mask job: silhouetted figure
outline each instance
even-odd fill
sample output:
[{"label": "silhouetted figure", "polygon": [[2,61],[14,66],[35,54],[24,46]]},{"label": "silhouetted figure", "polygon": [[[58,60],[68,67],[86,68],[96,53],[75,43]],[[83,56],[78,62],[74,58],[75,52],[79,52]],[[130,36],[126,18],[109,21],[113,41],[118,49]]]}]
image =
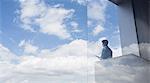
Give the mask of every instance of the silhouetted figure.
[{"label": "silhouetted figure", "polygon": [[102,50],[101,59],[105,59],[112,58],[112,51],[108,46],[108,40],[102,40],[103,49]]}]

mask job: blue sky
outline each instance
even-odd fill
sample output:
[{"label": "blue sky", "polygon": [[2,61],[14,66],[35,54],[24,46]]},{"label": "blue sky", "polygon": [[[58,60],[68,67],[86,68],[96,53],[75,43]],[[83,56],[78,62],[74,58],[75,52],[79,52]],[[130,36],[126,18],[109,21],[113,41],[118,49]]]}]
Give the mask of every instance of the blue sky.
[{"label": "blue sky", "polygon": [[[102,37],[106,37],[113,43],[110,43],[110,45],[115,47],[119,43],[116,37],[115,39],[112,35],[118,35],[118,33],[114,33],[118,31],[117,17],[116,8],[110,3],[108,3],[109,5],[105,11],[106,15],[105,16],[106,21],[103,26],[105,30],[98,34],[99,35],[94,36],[91,34],[90,34],[94,27],[88,27],[87,24],[87,18],[88,20],[87,13],[87,8],[85,5],[81,5],[76,2],[72,2],[67,0],[44,0],[44,2],[48,5],[54,5],[59,4],[63,5],[64,8],[69,9],[74,9],[75,11],[73,15],[65,24],[67,28],[67,29],[71,35],[72,39],[71,40],[67,39],[61,39],[53,35],[41,34],[43,33],[35,32],[31,32],[23,29],[21,25],[21,23],[19,19],[18,13],[15,13],[20,10],[20,5],[18,1],[16,0],[2,0],[1,3],[1,18],[2,22],[1,23],[2,25],[1,30],[2,32],[1,37],[1,41],[4,45],[10,49],[15,53],[18,54],[20,53],[20,49],[18,46],[19,42],[22,40],[32,41],[33,43],[41,48],[49,48],[47,49],[55,48],[60,45],[62,45],[76,39],[82,39],[92,41],[96,41],[100,38]],[[73,21],[77,22],[79,26],[78,26],[81,31],[82,32],[71,32],[71,28],[72,28],[69,23],[71,23],[69,22]]]},{"label": "blue sky", "polygon": [[[100,32],[98,35],[94,36],[89,34],[88,37],[89,35],[89,40],[92,41],[96,41],[100,38],[105,37],[110,41],[110,45],[113,47],[119,47],[120,45],[120,39],[119,41],[120,37],[119,30],[117,14],[117,9],[116,5],[112,4],[111,2],[107,2],[107,5],[105,9],[103,10],[104,14],[104,19],[99,19],[100,21],[100,25],[102,23],[102,27],[106,30]],[[88,33],[90,33],[92,29],[93,31],[94,27],[93,27],[91,28],[90,29]],[[95,26],[99,24],[94,24],[91,26]],[[105,22],[102,22],[101,21],[101,20],[105,20]],[[106,0],[102,0],[100,1],[104,1]],[[95,23],[98,21],[94,21]]]},{"label": "blue sky", "polygon": [[[19,9],[20,9],[19,4],[17,1],[9,0],[2,0],[1,3],[2,3],[1,7],[2,11],[1,9],[2,16],[1,14],[2,26],[1,30],[3,33],[1,35],[2,40],[1,41],[5,46],[9,48],[16,53],[18,53],[19,48],[17,46],[20,41],[26,39],[24,40],[29,40],[33,41],[35,45],[37,45],[42,48],[54,48],[58,46],[59,45],[67,43],[71,41],[71,40],[66,39],[64,40],[58,38],[58,37],[46,35],[47,34],[37,33],[39,32],[34,33],[25,30],[21,28],[20,22],[18,16],[19,15],[15,12]],[[71,21],[71,20],[76,21],[79,25],[80,29],[83,31],[79,33],[71,33],[73,39],[86,39],[87,41],[87,33],[86,18],[87,20],[86,11],[86,6],[80,5],[76,3],[73,3],[69,1],[63,0],[45,0],[45,4],[46,3],[49,5],[63,4],[64,8],[69,9],[74,9],[75,11],[75,12],[71,19],[68,20]],[[69,30],[71,27],[68,23],[67,29]],[[67,21],[66,24],[67,26]],[[8,11],[5,11],[6,10]]]},{"label": "blue sky", "polygon": [[[7,75],[4,75],[0,69],[0,74],[2,77],[2,79],[0,75],[0,82],[5,83],[9,83],[10,80],[13,83],[46,83],[63,83],[81,83],[89,81],[89,83],[94,83],[94,75],[95,77],[94,71],[95,61],[99,60],[94,55],[100,55],[102,49],[101,40],[106,39],[110,41],[109,45],[113,51],[114,57],[121,56],[121,51],[119,34],[117,18],[117,11],[116,6],[109,2],[105,0],[1,0],[0,3],[0,64],[1,68],[7,69]],[[11,79],[8,81],[7,79]]]},{"label": "blue sky", "polygon": [[[124,48],[121,48],[120,41],[120,33],[118,23],[117,6],[116,6],[107,0],[0,0],[0,83],[95,83],[95,62],[100,60],[95,56],[100,56],[102,48],[101,40],[105,39],[109,39],[109,45],[113,52],[113,57],[122,56],[121,50],[123,49],[126,55],[134,52],[138,53],[137,44],[133,44]],[[102,63],[99,64],[100,69],[102,69],[98,71],[104,73],[104,79],[102,75],[101,81],[106,81],[107,77],[106,74],[111,74],[111,71],[107,73],[107,67]],[[143,44],[141,48],[149,49],[149,44]],[[111,81],[116,80],[120,80],[113,76]],[[116,69],[116,65],[118,66],[120,65],[116,64],[112,69]],[[123,72],[123,76],[128,74]]]}]

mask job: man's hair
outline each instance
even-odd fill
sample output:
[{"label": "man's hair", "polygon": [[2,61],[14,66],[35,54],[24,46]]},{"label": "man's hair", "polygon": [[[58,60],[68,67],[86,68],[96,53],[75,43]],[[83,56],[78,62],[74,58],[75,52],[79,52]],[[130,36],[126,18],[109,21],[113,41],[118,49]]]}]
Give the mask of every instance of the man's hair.
[{"label": "man's hair", "polygon": [[102,40],[102,43],[106,43],[104,44],[108,45],[108,40]]}]

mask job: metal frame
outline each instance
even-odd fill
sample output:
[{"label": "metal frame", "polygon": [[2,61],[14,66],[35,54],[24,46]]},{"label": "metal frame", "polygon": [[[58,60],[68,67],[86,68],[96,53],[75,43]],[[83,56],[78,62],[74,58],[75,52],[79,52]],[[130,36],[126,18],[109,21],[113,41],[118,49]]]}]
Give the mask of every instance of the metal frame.
[{"label": "metal frame", "polygon": [[120,3],[124,0],[108,0],[110,1],[117,5],[122,4]]}]

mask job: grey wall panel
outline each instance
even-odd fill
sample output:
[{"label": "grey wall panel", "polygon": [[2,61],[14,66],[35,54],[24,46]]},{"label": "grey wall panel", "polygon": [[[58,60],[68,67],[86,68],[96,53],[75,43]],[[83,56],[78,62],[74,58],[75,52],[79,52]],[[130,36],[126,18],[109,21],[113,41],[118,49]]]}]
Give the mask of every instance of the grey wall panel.
[{"label": "grey wall panel", "polygon": [[137,32],[139,45],[140,49],[140,53],[143,58],[150,60],[150,33],[149,18],[149,0],[133,0],[133,4],[135,19]]},{"label": "grey wall panel", "polygon": [[[132,1],[130,0],[124,0],[124,2],[121,2],[123,3],[119,5],[118,8],[119,23],[120,31],[121,40],[122,50],[122,54],[124,55],[132,53],[133,54],[139,55],[138,43],[137,38],[135,23],[133,10],[132,5]],[[128,48],[131,48],[131,50],[128,50]]]}]

